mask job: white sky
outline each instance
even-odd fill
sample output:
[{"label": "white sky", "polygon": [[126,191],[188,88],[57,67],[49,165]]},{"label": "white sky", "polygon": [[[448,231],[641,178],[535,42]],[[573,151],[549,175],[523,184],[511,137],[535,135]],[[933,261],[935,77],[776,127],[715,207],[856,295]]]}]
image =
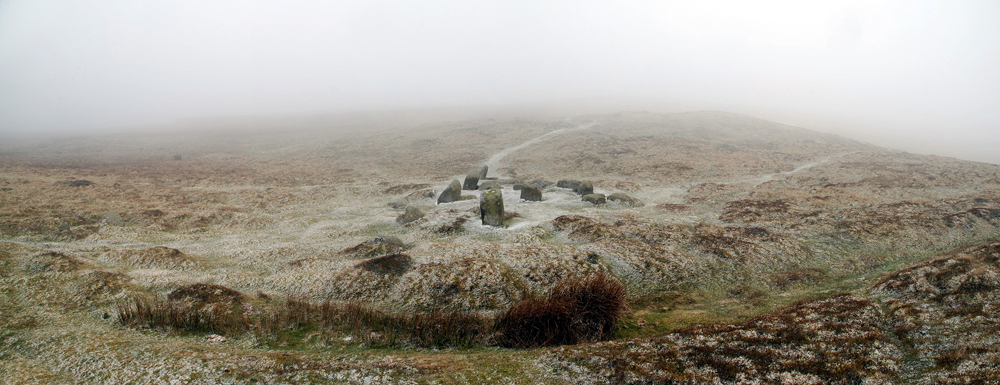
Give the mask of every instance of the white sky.
[{"label": "white sky", "polygon": [[729,110],[831,132],[905,150],[1000,163],[1000,1],[790,1],[786,2],[716,1],[587,2],[583,1],[340,1],[144,1],[0,0],[0,132],[60,131],[156,125],[198,116],[293,114],[360,110],[483,105],[591,98],[631,100],[644,109],[657,105]]}]

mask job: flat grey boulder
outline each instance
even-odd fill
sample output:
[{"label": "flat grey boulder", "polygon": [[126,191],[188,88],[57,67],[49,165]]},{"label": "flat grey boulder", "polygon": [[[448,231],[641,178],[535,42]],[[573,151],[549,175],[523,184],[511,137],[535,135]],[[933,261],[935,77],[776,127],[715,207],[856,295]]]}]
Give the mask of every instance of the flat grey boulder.
[{"label": "flat grey boulder", "polygon": [[504,209],[502,191],[499,189],[488,189],[483,192],[480,198],[480,212],[483,225],[487,225],[496,227],[500,227],[504,226]]},{"label": "flat grey boulder", "polygon": [[623,205],[630,206],[643,206],[644,204],[643,202],[628,195],[623,193],[617,192],[619,193],[614,193],[607,196],[607,200],[612,202],[616,202]]},{"label": "flat grey boulder", "polygon": [[582,201],[590,203],[595,205],[602,204],[606,204],[606,198],[604,194],[588,194],[583,196]]},{"label": "flat grey boulder", "polygon": [[479,190],[484,191],[491,189],[499,189],[501,188],[501,184],[497,181],[485,181],[480,185]]},{"label": "flat grey boulder", "polygon": [[447,203],[456,201],[461,200],[462,185],[457,180],[453,180],[446,189],[442,192],[438,198],[437,203],[439,204],[443,203]]},{"label": "flat grey boulder", "polygon": [[572,190],[576,191],[577,187],[581,184],[581,182],[577,180],[567,179],[562,179],[564,180],[559,180],[556,185],[557,187],[564,188],[572,189]]},{"label": "flat grey boulder", "polygon": [[593,184],[589,181],[582,181],[574,190],[576,193],[582,196],[588,195],[594,193]]},{"label": "flat grey boulder", "polygon": [[542,194],[541,189],[536,186],[532,184],[526,184],[521,187],[520,199],[527,201],[542,201]]}]

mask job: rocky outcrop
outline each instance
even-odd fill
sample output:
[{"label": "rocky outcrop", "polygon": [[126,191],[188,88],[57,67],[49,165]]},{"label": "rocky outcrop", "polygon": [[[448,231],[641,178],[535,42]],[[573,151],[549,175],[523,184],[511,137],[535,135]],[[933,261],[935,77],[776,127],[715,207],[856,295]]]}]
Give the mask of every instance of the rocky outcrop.
[{"label": "rocky outcrop", "polygon": [[438,198],[437,203],[439,204],[452,202],[461,200],[461,196],[462,186],[457,180],[453,180],[446,189],[442,192]]}]

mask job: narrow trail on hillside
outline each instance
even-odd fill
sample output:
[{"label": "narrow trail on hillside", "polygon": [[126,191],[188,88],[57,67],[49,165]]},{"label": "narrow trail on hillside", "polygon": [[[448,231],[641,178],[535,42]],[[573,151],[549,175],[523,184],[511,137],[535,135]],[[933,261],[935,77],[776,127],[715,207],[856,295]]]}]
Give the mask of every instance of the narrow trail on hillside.
[{"label": "narrow trail on hillside", "polygon": [[486,163],[490,170],[495,170],[499,169],[500,162],[506,157],[519,150],[558,135],[571,131],[586,129],[596,125],[595,121],[590,123],[575,127],[559,129],[554,131],[549,132],[512,147],[506,148],[495,154],[488,159]]}]

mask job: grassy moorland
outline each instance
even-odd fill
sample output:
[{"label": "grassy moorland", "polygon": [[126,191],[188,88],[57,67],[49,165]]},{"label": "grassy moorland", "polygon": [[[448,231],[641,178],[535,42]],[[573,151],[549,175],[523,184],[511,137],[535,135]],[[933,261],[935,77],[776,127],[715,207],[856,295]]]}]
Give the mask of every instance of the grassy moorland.
[{"label": "grassy moorland", "polygon": [[[677,114],[625,113],[556,120],[504,119],[421,124],[392,119],[340,120],[316,127],[217,128],[153,133],[22,139],[0,145],[0,376],[13,383],[228,383],[588,383],[966,383],[995,381],[999,274],[1000,166],[895,152],[849,140],[734,114],[698,112]],[[484,166],[502,189],[507,227],[482,227],[476,198],[436,204],[448,183]],[[626,195],[630,198],[593,206],[558,180],[591,181],[596,193]],[[542,202],[522,202],[515,187],[529,182],[541,186]],[[401,225],[408,208],[418,218]]]}]

